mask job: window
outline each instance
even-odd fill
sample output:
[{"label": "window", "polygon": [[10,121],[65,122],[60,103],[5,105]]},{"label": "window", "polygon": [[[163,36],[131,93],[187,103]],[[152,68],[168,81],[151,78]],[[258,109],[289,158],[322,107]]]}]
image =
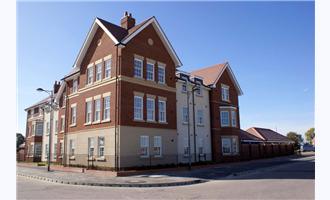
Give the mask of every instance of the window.
[{"label": "window", "polygon": [[93,81],[93,74],[94,76],[93,71],[93,66],[89,67],[87,69],[87,85],[92,83]]},{"label": "window", "polygon": [[88,155],[89,157],[94,156],[94,138],[88,138]]},{"label": "window", "polygon": [[162,100],[159,100],[158,103],[158,109],[159,119],[158,117],[159,122],[164,122],[164,124],[167,120],[166,119],[166,101]]},{"label": "window", "polygon": [[219,112],[221,113],[220,120],[221,118],[221,126],[224,127],[228,127],[229,125],[229,112],[227,111],[223,111]]},{"label": "window", "polygon": [[134,96],[134,119],[139,120],[143,120],[143,98],[140,96]]},{"label": "window", "polygon": [[92,119],[92,101],[87,101],[86,104],[86,121],[84,122],[88,123],[91,123]]},{"label": "window", "polygon": [[78,80],[76,79],[73,80],[73,85],[72,92],[75,93],[77,92],[78,88]]},{"label": "window", "polygon": [[183,92],[187,92],[187,86],[185,82],[183,85],[182,83],[182,87],[181,91]]},{"label": "window", "polygon": [[75,144],[74,140],[70,139],[69,143],[70,151],[70,156],[74,156],[75,154]]},{"label": "window", "polygon": [[103,120],[110,120],[110,96],[106,96],[108,97],[104,97],[104,107],[103,116]]},{"label": "window", "polygon": [[29,150],[29,156],[34,156],[34,144],[31,144]]},{"label": "window", "polygon": [[105,61],[105,78],[107,78],[111,77],[111,63],[112,61],[113,60],[109,59]]},{"label": "window", "polygon": [[222,137],[222,151],[223,155],[234,155],[238,153],[239,152],[238,150],[238,146],[237,137]]},{"label": "window", "polygon": [[104,155],[104,137],[98,137],[98,155],[99,157],[103,157]]},{"label": "window", "polygon": [[61,132],[64,131],[65,125],[65,119],[63,115],[61,118]]},{"label": "window", "polygon": [[203,148],[204,144],[204,142],[203,138],[198,138],[198,154],[204,154]]},{"label": "window", "polygon": [[34,114],[40,113],[39,112],[39,107],[35,108],[34,109]]},{"label": "window", "polygon": [[229,86],[223,85],[222,84],[221,89],[222,93],[221,91],[222,99],[224,101],[229,101]]},{"label": "window", "polygon": [[39,136],[43,135],[43,122],[36,122],[36,135]]},{"label": "window", "polygon": [[134,61],[134,77],[144,78],[143,77],[143,61],[135,58]]},{"label": "window", "polygon": [[49,145],[47,144],[45,144],[45,157],[48,158],[49,152]]},{"label": "window", "polygon": [[146,72],[147,70],[146,79],[148,80],[152,80],[153,82],[154,78],[154,64],[148,63],[147,64],[147,68]]},{"label": "window", "polygon": [[203,120],[204,122],[203,117],[203,110],[197,110],[197,124],[199,125],[203,125]]},{"label": "window", "polygon": [[71,107],[71,124],[74,125],[76,124],[76,106],[72,106],[74,107]]},{"label": "window", "polygon": [[149,155],[149,136],[140,136],[140,156],[143,157],[148,157]]},{"label": "window", "polygon": [[188,108],[187,107],[183,107],[182,110],[182,122],[184,123],[188,123]]},{"label": "window", "polygon": [[237,126],[236,119],[236,111],[232,110],[231,113],[231,125],[232,127],[236,127]]},{"label": "window", "polygon": [[155,100],[152,98],[147,98],[147,121],[154,121],[155,119]]},{"label": "window", "polygon": [[50,122],[46,122],[46,132],[48,136],[50,132]]},{"label": "window", "polygon": [[197,88],[196,91],[196,95],[198,96],[202,96],[202,91],[201,86],[199,83],[196,88]]},{"label": "window", "polygon": [[101,104],[100,99],[96,99],[94,102],[94,107],[95,105],[94,112],[94,121],[98,121],[100,120],[100,116]]},{"label": "window", "polygon": [[165,84],[165,67],[163,66],[158,65],[158,83]]},{"label": "window", "polygon": [[161,157],[162,153],[161,149],[162,143],[161,136],[154,136],[154,156],[157,157]]},{"label": "window", "polygon": [[184,152],[184,154],[183,152],[184,157],[188,157],[189,155],[189,151],[188,138],[184,138],[184,150],[183,148]]},{"label": "window", "polygon": [[42,147],[40,143],[36,143],[35,146],[35,153],[34,153],[36,157],[41,157],[42,151]]},{"label": "window", "polygon": [[54,150],[53,155],[53,159],[56,159],[57,157],[57,143],[54,143]]},{"label": "window", "polygon": [[102,78],[102,63],[100,63],[96,65],[96,81],[100,81]]},{"label": "window", "polygon": [[55,120],[55,134],[59,133],[58,132],[58,120]]}]

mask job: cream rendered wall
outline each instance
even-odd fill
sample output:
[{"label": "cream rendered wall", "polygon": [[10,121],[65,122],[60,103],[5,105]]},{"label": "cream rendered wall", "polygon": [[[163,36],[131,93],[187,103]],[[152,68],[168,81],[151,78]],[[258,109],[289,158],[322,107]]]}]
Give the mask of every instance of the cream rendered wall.
[{"label": "cream rendered wall", "polygon": [[[88,164],[88,138],[94,138],[94,153],[95,161],[93,161],[93,165],[95,166],[110,167],[114,167],[115,143],[115,130],[112,126],[107,128],[102,128],[83,131],[72,132],[67,135],[66,147],[67,151],[66,153],[68,156],[66,156],[66,164],[77,165],[83,165],[85,166],[92,164],[91,160]],[[104,146],[104,150],[105,160],[101,160],[97,157],[98,153],[98,137],[104,137],[105,142]],[[70,142],[71,138],[75,144],[75,153],[74,158],[69,156],[70,151]]]},{"label": "cream rendered wall", "polygon": [[[199,157],[198,150],[200,140],[202,140],[203,152],[205,156],[205,160],[212,160],[211,149],[211,138],[210,117],[209,94],[209,88],[202,86],[202,96],[195,95],[194,99],[195,103],[195,118],[196,146],[196,150],[197,154],[196,157],[196,161],[199,161]],[[177,90],[176,94],[177,102],[177,121],[178,143],[178,157],[179,163],[185,163],[189,161],[189,157],[184,156],[184,148],[188,142],[188,125],[185,123],[183,123],[182,116],[182,112],[183,107],[187,107],[187,93],[182,91],[183,80],[178,79],[176,86]],[[194,149],[193,121],[193,116],[192,95],[191,91],[193,86],[193,84],[188,81],[187,89],[189,92],[189,118],[190,136],[190,140],[191,162],[195,162]],[[203,126],[197,125],[197,111],[202,108],[203,112],[204,121]],[[201,157],[202,162],[204,159],[204,157]]]},{"label": "cream rendered wall", "polygon": [[[121,168],[125,167],[142,166],[162,165],[169,164],[177,164],[177,133],[176,129],[147,128],[145,127],[121,126],[119,128],[119,138],[120,142],[119,147],[119,167]],[[140,152],[140,136],[149,136],[149,157],[141,157]],[[154,141],[154,136],[161,136],[161,150],[162,154],[160,158],[154,155],[153,147]]]},{"label": "cream rendered wall", "polygon": [[[50,113],[44,112],[44,124],[42,142],[42,161],[47,161],[47,157],[45,149],[46,144],[49,144],[49,136],[47,133],[47,122],[51,123],[50,122]],[[55,133],[55,125],[56,121],[58,118],[58,111],[54,111],[53,122],[52,129],[51,133],[52,133],[51,155],[51,161],[54,162],[56,161],[56,157],[54,157],[54,141],[56,144],[57,140],[57,133]]]}]

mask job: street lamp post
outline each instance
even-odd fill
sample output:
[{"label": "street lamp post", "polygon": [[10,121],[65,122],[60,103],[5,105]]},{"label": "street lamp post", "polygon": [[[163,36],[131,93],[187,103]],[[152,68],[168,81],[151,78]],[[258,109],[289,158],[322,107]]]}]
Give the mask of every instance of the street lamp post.
[{"label": "street lamp post", "polygon": [[56,108],[56,106],[54,102],[54,92],[51,90],[45,90],[41,88],[38,88],[37,91],[41,92],[45,92],[49,94],[51,99],[50,98],[50,102],[48,106],[50,114],[50,128],[49,137],[48,154],[48,165],[47,169],[49,173],[50,170],[50,166],[51,154],[51,150],[52,134],[53,117],[54,113],[53,112]]}]

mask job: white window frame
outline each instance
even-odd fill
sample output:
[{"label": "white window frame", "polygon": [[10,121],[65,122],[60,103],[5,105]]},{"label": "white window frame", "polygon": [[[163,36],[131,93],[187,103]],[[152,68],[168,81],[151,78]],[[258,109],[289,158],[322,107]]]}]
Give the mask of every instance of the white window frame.
[{"label": "white window frame", "polygon": [[182,107],[182,123],[184,124],[188,124],[189,119],[188,112],[188,107],[184,107],[186,106]]},{"label": "white window frame", "polygon": [[[103,119],[104,121],[109,120],[110,120],[110,115],[111,101],[110,96],[106,96],[104,97],[103,98]],[[107,106],[107,102],[108,100],[108,104]]]},{"label": "white window frame", "polygon": [[[104,157],[105,156],[104,152],[105,148],[105,137],[103,136],[99,136],[98,139],[98,157]],[[103,144],[101,144],[101,139],[103,139]],[[102,151],[103,153],[102,154],[104,155],[101,155],[101,153]]]},{"label": "white window frame", "polygon": [[[154,150],[153,148],[154,152],[154,157],[162,157],[162,137],[160,136],[154,136]],[[159,154],[158,152],[157,148],[158,149],[159,147]],[[157,152],[158,154],[155,153]]]},{"label": "white window frame", "polygon": [[[43,134],[43,129],[44,123],[42,122],[36,122],[35,127],[36,130],[35,133],[36,131],[35,135],[40,136],[44,135]],[[41,129],[40,127],[41,125]]]},{"label": "white window frame", "polygon": [[[155,121],[155,99],[153,98],[147,97],[146,105],[147,109],[147,121]],[[151,108],[149,107],[150,105],[151,107]],[[150,103],[152,104],[149,104]]]},{"label": "white window frame", "polygon": [[229,86],[222,84],[221,87],[221,91],[222,101],[230,102],[228,101],[230,101]]},{"label": "white window frame", "polygon": [[[140,135],[140,156],[141,158],[145,158],[149,157],[149,136],[142,135],[141,137]],[[141,153],[145,151],[141,151],[145,148],[146,152],[146,154],[143,154]]]},{"label": "white window frame", "polygon": [[[136,96],[134,96],[134,100],[133,104],[134,102],[133,108],[134,106],[134,120],[143,120],[143,97],[141,96],[134,95]],[[141,100],[141,107],[139,108],[136,107],[136,101],[137,99]],[[137,117],[137,114],[141,115],[139,116],[141,117]]]},{"label": "white window frame", "polygon": [[99,97],[98,99],[94,99],[94,122],[99,122],[101,119],[101,100]]},{"label": "white window frame", "polygon": [[231,113],[231,126],[233,127],[237,127],[237,115],[236,110],[232,110]]},{"label": "white window frame", "polygon": [[71,123],[72,127],[74,125],[76,125],[77,117],[77,106],[75,105],[73,106],[71,106]]},{"label": "white window frame", "polygon": [[94,80],[93,81],[94,77],[94,65],[92,65],[87,68],[87,75],[86,73],[87,77],[86,81],[87,80],[86,84],[88,85],[92,84]]},{"label": "white window frame", "polygon": [[69,153],[71,157],[75,155],[75,141],[72,139],[70,139],[69,142]]},{"label": "white window frame", "polygon": [[104,61],[105,71],[105,78],[110,78],[111,76],[111,71],[112,59],[110,58]]},{"label": "white window frame", "polygon": [[[230,116],[229,111],[225,110],[226,111],[220,111],[220,119],[221,127],[229,127],[230,125]],[[223,115],[225,113],[227,113],[228,119],[228,124],[225,124],[223,120],[224,120]]]},{"label": "white window frame", "polygon": [[[167,107],[166,102],[165,100],[158,100],[158,121],[162,123],[166,123],[167,121],[167,115],[166,111]],[[164,110],[162,110],[160,105],[163,104],[164,106]],[[164,115],[164,119],[162,119],[162,112]]]},{"label": "white window frame", "polygon": [[72,93],[77,93],[78,89],[78,79],[77,78],[73,80]]},{"label": "white window frame", "polygon": [[[134,73],[134,77],[139,78],[143,78],[143,60],[136,58],[134,58],[134,65],[133,63],[134,67],[134,72],[132,73]],[[137,66],[135,64],[136,62],[140,62],[141,64],[140,69],[137,69]],[[137,75],[136,72],[135,74],[136,70],[140,70],[140,75]]]},{"label": "white window frame", "polygon": [[[162,84],[166,84],[166,71],[165,66],[161,65],[158,64],[158,83]],[[161,76],[160,71],[159,69],[162,69],[163,70],[163,74]],[[163,76],[163,80],[161,81],[160,82],[160,77]]]},{"label": "white window frame", "polygon": [[95,74],[95,82],[101,81],[102,79],[102,68],[103,64],[102,66],[103,63],[101,62],[95,65],[96,76]]},{"label": "white window frame", "polygon": [[93,158],[93,157],[95,154],[95,142],[94,137],[89,137],[88,140],[88,156],[89,158]]},{"label": "white window frame", "polygon": [[197,122],[197,125],[203,125],[204,123],[204,110],[202,109],[198,109],[196,113],[197,117],[197,121],[196,119]]},{"label": "white window frame", "polygon": [[[150,62],[147,62],[146,69],[146,80],[153,81],[155,80],[155,64]],[[149,70],[148,66],[152,66],[152,71],[149,71]],[[150,76],[152,77],[149,77]]]},{"label": "white window frame", "polygon": [[183,93],[187,93],[187,83],[183,83],[181,86],[181,92]]},{"label": "white window frame", "polygon": [[[224,136],[222,137],[221,138],[221,143],[222,147],[221,151],[223,155],[238,155],[239,153],[239,148],[238,137],[236,136]],[[227,143],[229,140],[229,152],[224,152],[224,140],[227,140]]]},{"label": "white window frame", "polygon": [[85,110],[86,108],[85,117],[85,122],[86,124],[90,124],[92,121],[92,105],[93,107],[92,102],[90,99],[90,101],[86,101]]}]

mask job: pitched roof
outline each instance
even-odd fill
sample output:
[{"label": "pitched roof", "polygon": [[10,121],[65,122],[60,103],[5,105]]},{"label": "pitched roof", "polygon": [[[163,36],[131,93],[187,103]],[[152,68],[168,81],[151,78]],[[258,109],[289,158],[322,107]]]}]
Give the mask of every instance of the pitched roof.
[{"label": "pitched roof", "polygon": [[50,96],[47,97],[36,103],[26,108],[25,107],[25,111],[26,111],[31,108],[44,104],[48,102],[49,100],[50,102]]},{"label": "pitched roof", "polygon": [[291,140],[281,134],[274,131],[270,129],[254,127],[247,129],[247,132],[265,141],[283,142],[292,142]]},{"label": "pitched roof", "polygon": [[86,53],[89,46],[95,34],[98,27],[102,28],[105,33],[111,38],[116,45],[121,45],[125,46],[129,41],[150,24],[153,24],[156,31],[163,42],[174,62],[177,67],[182,66],[181,62],[173,48],[159,24],[154,16],[127,30],[119,26],[111,23],[103,19],[99,18],[95,19],[79,52],[74,64],[74,68],[79,68],[83,58]]},{"label": "pitched roof", "polygon": [[249,132],[242,130],[240,130],[240,134],[241,140],[246,140],[258,142],[262,142],[263,140],[258,137],[254,135],[249,133]]},{"label": "pitched roof", "polygon": [[226,65],[226,63],[221,63],[223,64],[218,64],[211,66],[199,69],[191,72],[192,75],[195,75],[203,77],[203,80],[206,85],[210,85],[215,84],[217,79],[219,75],[220,74],[221,74],[224,69]]},{"label": "pitched roof", "polygon": [[219,64],[199,69],[191,72],[192,75],[198,76],[202,77],[205,84],[208,85],[214,86],[218,81],[222,75],[226,68],[232,81],[238,93],[238,95],[242,95],[243,93],[231,68],[228,62],[225,63]]}]

